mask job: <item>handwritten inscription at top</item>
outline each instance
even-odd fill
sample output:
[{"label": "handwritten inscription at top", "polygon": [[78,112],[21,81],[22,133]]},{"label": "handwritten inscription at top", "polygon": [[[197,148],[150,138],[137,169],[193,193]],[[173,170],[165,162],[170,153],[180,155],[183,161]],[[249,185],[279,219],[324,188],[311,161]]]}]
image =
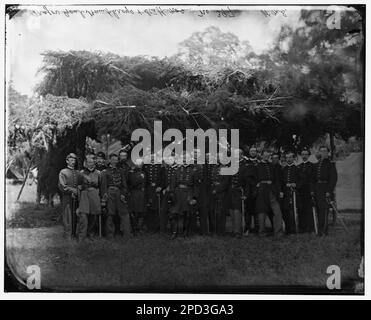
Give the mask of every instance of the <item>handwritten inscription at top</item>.
[{"label": "handwritten inscription at top", "polygon": [[[58,15],[68,17],[75,15],[79,15],[83,18],[93,17],[99,15],[107,15],[112,18],[120,19],[122,16],[129,15],[152,16],[157,16],[162,17],[176,15],[183,15],[186,13],[192,13],[202,18],[211,14],[219,18],[233,18],[238,16],[239,10],[231,10],[229,6],[225,7],[209,9],[200,9],[196,10],[192,9],[187,9],[176,7],[167,7],[165,8],[160,6],[144,8],[134,8],[125,6],[121,8],[116,8],[100,7],[96,9],[88,8],[90,9],[75,9],[72,7],[49,7],[45,5],[44,6],[30,10],[32,15],[37,16],[49,16]],[[280,14],[286,17],[286,10],[260,10],[265,17],[271,17]]]},{"label": "handwritten inscription at top", "polygon": [[93,17],[99,15],[107,15],[110,17],[119,19],[123,16],[128,15],[153,16],[158,16],[162,17],[176,15],[183,15],[186,13],[192,13],[201,18],[211,14],[219,18],[232,18],[236,17],[236,10],[231,10],[229,7],[217,8],[211,10],[205,9],[188,9],[176,7],[168,7],[164,8],[160,6],[144,8],[133,8],[125,6],[122,8],[108,8],[108,7],[96,9],[88,8],[90,9],[75,9],[72,7],[49,7],[45,5],[39,8],[35,8],[31,10],[31,14],[35,16],[49,16],[58,15],[68,17],[75,15],[79,15],[83,18]]},{"label": "handwritten inscription at top", "polygon": [[261,13],[266,17],[270,17],[278,15],[283,15],[281,16],[287,17],[286,10],[287,9],[282,9],[284,10],[261,10]]}]

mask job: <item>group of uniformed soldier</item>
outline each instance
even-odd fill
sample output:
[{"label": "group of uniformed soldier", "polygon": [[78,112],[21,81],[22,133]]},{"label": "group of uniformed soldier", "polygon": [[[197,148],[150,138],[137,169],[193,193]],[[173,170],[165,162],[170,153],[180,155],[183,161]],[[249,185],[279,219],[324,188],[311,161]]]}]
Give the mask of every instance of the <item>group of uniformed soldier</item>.
[{"label": "group of uniformed soldier", "polygon": [[[203,235],[225,235],[228,214],[231,218],[230,230],[233,236],[240,237],[255,234],[262,236],[271,234],[275,237],[301,232],[316,233],[321,236],[327,234],[329,202],[333,195],[337,179],[336,165],[329,159],[329,149],[322,145],[319,150],[318,163],[309,162],[310,153],[309,149],[303,149],[300,154],[302,160],[299,166],[295,164],[296,153],[288,152],[284,155],[272,154],[270,150],[264,149],[259,156],[257,148],[251,147],[245,157],[240,149],[233,151],[239,160],[239,169],[235,175],[222,175],[220,171],[223,166],[219,153],[216,163],[210,163],[210,157],[207,153],[204,165],[196,162],[199,156],[196,148],[192,154],[185,152],[181,157],[184,163],[175,162],[174,156],[169,156],[163,164],[157,164],[153,154],[149,165],[139,159],[133,163],[128,158],[127,150],[120,150],[119,154],[110,154],[107,166],[104,152],[86,155],[83,170],[79,171],[75,169],[77,158],[75,154],[69,154],[66,159],[67,167],[61,170],[59,177],[59,187],[62,193],[61,201],[63,212],[64,235],[68,238],[76,237],[81,240],[98,233],[108,238],[119,234],[125,237],[135,236],[145,232],[168,234],[173,238],[181,235],[187,237],[198,232]],[[272,232],[268,233],[266,227],[266,217],[269,217]],[[189,164],[189,157],[194,157],[194,164]]]}]

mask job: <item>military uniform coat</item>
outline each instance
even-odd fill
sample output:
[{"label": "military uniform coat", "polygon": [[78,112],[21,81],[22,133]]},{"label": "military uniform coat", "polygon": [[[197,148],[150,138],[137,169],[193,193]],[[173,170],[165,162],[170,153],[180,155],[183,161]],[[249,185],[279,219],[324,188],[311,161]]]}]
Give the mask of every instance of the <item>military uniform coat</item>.
[{"label": "military uniform coat", "polygon": [[188,212],[192,209],[189,202],[194,198],[193,188],[194,184],[194,168],[190,165],[181,165],[176,169],[175,178],[175,203],[174,212],[179,213]]},{"label": "military uniform coat", "polygon": [[230,180],[229,187],[230,205],[230,209],[242,211],[242,198],[241,200],[242,195],[247,196],[248,192],[247,186],[248,188],[247,177],[247,173],[245,163],[242,161],[240,161],[238,172],[230,177],[229,180]]},{"label": "military uniform coat", "polygon": [[282,177],[281,185],[281,189],[282,189],[284,194],[283,203],[283,209],[286,210],[292,210],[292,203],[289,202],[293,199],[291,199],[292,196],[290,187],[287,187],[287,184],[290,184],[295,183],[297,187],[296,186],[295,191],[297,191],[297,189],[300,184],[299,170],[297,166],[294,164],[290,165],[286,165],[286,166],[282,168],[282,172],[281,179]]},{"label": "military uniform coat", "polygon": [[79,212],[89,214],[97,215],[101,214],[101,204],[99,192],[100,179],[100,175],[99,171],[95,169],[91,171],[86,168],[81,171],[82,179],[82,183],[80,199],[79,206]]},{"label": "military uniform coat", "polygon": [[128,184],[130,192],[129,197],[129,206],[132,212],[138,213],[142,213],[146,212],[146,206],[145,189],[145,185],[146,179],[144,169],[135,167],[129,171]]},{"label": "military uniform coat", "polygon": [[144,166],[145,180],[145,193],[147,204],[148,209],[153,210],[158,210],[158,195],[161,195],[161,193],[157,193],[155,189],[159,188],[163,189],[164,183],[164,170],[161,164],[149,164]]},{"label": "military uniform coat", "polygon": [[77,188],[78,186],[82,184],[82,177],[80,172],[74,169],[68,168],[69,167],[62,169],[59,174],[58,186],[62,194],[61,205],[62,203],[62,211],[65,207],[65,206],[70,204],[72,196],[72,190]]},{"label": "military uniform coat", "polygon": [[[256,167],[256,174],[258,185],[258,192],[256,202],[256,213],[268,212],[270,209],[270,199],[269,195],[271,191],[273,195],[278,201],[279,197],[279,192],[281,192],[281,184],[279,179],[280,175],[277,169],[270,163],[261,161]],[[270,180],[271,183],[262,183]]]},{"label": "military uniform coat", "polygon": [[298,164],[298,169],[300,182],[298,186],[298,193],[299,197],[298,200],[298,204],[300,228],[303,231],[311,232],[314,231],[314,222],[312,212],[312,202],[311,193],[313,186],[314,164],[308,161]]},{"label": "military uniform coat", "polygon": [[101,192],[101,196],[107,200],[107,214],[110,215],[118,214],[120,215],[128,214],[127,209],[127,204],[121,200],[121,196],[125,196],[127,202],[127,188],[126,179],[124,174],[122,170],[118,168],[109,167],[101,173],[101,187],[100,185]]}]

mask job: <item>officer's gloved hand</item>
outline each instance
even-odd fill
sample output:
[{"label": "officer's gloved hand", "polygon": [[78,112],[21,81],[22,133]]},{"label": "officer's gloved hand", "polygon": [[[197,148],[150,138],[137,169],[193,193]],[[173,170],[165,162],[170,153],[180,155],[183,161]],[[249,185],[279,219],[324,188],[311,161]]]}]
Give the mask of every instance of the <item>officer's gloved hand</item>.
[{"label": "officer's gloved hand", "polygon": [[161,192],[162,188],[161,187],[157,187],[156,190],[157,193]]},{"label": "officer's gloved hand", "polygon": [[283,198],[284,195],[283,192],[280,192],[279,195],[280,198]]},{"label": "officer's gloved hand", "polygon": [[124,195],[120,195],[120,200],[124,203],[126,203],[126,200]]}]

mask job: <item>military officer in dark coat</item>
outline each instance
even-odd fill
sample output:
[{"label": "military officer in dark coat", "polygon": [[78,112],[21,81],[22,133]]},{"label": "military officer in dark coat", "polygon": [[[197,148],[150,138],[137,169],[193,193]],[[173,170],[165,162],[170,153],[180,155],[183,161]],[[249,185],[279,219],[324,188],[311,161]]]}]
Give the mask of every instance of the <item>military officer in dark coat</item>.
[{"label": "military officer in dark coat", "polygon": [[118,158],[117,154],[110,154],[110,166],[101,173],[101,193],[103,202],[105,202],[107,208],[105,226],[105,232],[107,237],[113,237],[115,233],[115,226],[113,218],[117,214],[120,222],[119,225],[120,230],[125,237],[130,237],[130,222],[129,213],[127,205],[127,189],[126,178],[122,170],[117,167],[118,162]]},{"label": "military officer in dark coat", "polygon": [[278,199],[283,197],[278,173],[269,161],[270,154],[270,150],[263,150],[261,162],[256,166],[256,171],[258,191],[256,203],[256,210],[258,217],[259,235],[265,235],[265,222],[266,216],[271,208],[273,214],[273,232],[275,236],[280,236],[282,233],[282,215]]},{"label": "military officer in dark coat", "polygon": [[232,234],[238,237],[242,236],[244,226],[242,224],[242,201],[246,200],[248,192],[247,188],[248,184],[247,183],[246,168],[245,163],[242,156],[242,149],[238,149],[233,151],[235,153],[235,157],[239,160],[239,165],[238,172],[230,177],[230,181],[229,188],[231,204],[232,214]]},{"label": "military officer in dark coat", "polygon": [[129,170],[128,177],[129,199],[129,207],[131,219],[131,223],[134,236],[135,235],[139,234],[143,229],[146,213],[147,215],[147,209],[145,193],[145,187],[146,181],[145,172],[143,168],[143,163],[142,159],[137,159],[134,164],[134,166]]},{"label": "military officer in dark coat", "polygon": [[337,181],[337,170],[334,162],[330,161],[329,156],[329,149],[325,146],[321,146],[319,150],[320,152],[321,158],[314,168],[314,177],[313,190],[315,197],[317,206],[318,218],[318,232],[320,236],[327,234],[329,201],[333,195],[334,191]]},{"label": "military officer in dark coat", "polygon": [[163,170],[163,177],[164,177],[162,193],[161,213],[160,220],[160,233],[165,234],[167,230],[167,224],[172,212],[174,212],[175,198],[174,189],[175,191],[175,175],[177,167],[173,154],[169,156],[164,159]]},{"label": "military officer in dark coat", "polygon": [[194,171],[193,167],[189,163],[187,157],[189,157],[189,154],[185,153],[183,155],[183,164],[179,165],[176,170],[175,177],[175,205],[172,212],[171,216],[172,234],[172,238],[176,237],[179,231],[179,219],[182,218],[183,235],[188,237],[191,220],[192,208],[197,202],[194,198],[193,188],[194,182]]},{"label": "military officer in dark coat", "polygon": [[213,166],[216,164],[210,164],[210,155],[207,153],[205,156],[205,164],[201,165],[201,183],[199,187],[199,193],[198,202],[200,221],[200,231],[202,235],[208,235],[212,230],[211,225],[212,221],[210,219],[212,201],[211,179]]},{"label": "military officer in dark coat", "polygon": [[255,147],[251,147],[249,151],[249,156],[246,160],[245,163],[248,181],[248,190],[249,190],[246,201],[246,210],[245,221],[246,225],[245,228],[245,232],[251,231],[252,225],[252,218],[254,218],[254,224],[256,232],[258,231],[258,219],[256,213],[256,204],[257,190],[256,171],[256,167],[259,162],[257,149]]},{"label": "military officer in dark coat", "polygon": [[160,227],[161,193],[163,186],[163,179],[164,181],[163,173],[163,169],[161,164],[155,164],[154,155],[151,155],[151,164],[144,164],[144,171],[146,179],[145,184],[145,193],[147,204],[147,208],[146,219],[145,223],[147,228],[150,232],[154,232],[158,231]]},{"label": "military officer in dark coat", "polygon": [[285,224],[287,234],[291,234],[296,233],[295,213],[294,208],[295,204],[297,207],[297,200],[294,204],[294,192],[296,193],[295,196],[297,196],[297,188],[299,184],[299,171],[297,167],[294,162],[294,153],[290,151],[286,153],[286,166],[282,170],[282,187],[283,193],[282,206],[282,210],[283,220]]},{"label": "military officer in dark coat", "polygon": [[210,192],[211,190],[209,213],[209,230],[212,235],[225,235],[226,219],[226,215],[228,208],[226,202],[228,196],[228,192],[230,183],[230,176],[226,175],[221,175],[221,168],[224,166],[218,162],[218,164],[213,164],[210,168]]},{"label": "military officer in dark coat", "polygon": [[95,167],[95,162],[94,155],[91,154],[86,156],[86,159],[84,165],[85,166],[83,170],[81,170],[82,181],[79,205],[78,212],[78,218],[79,216],[77,228],[78,239],[81,240],[85,239],[88,236],[92,236],[96,230],[98,225],[98,217],[101,213],[101,201],[99,192],[100,178],[101,180],[100,173]]},{"label": "military officer in dark coat", "polygon": [[119,157],[118,168],[122,170],[123,171],[126,178],[128,178],[129,172],[131,168],[131,167],[129,164],[128,154],[126,150],[127,149],[121,149],[119,152]]},{"label": "military officer in dark coat", "polygon": [[299,227],[301,232],[306,232],[310,233],[315,231],[314,228],[314,223],[312,211],[312,199],[311,194],[314,172],[314,164],[309,161],[310,153],[308,149],[304,148],[301,152],[302,162],[298,166],[298,168],[300,183],[298,187],[298,203]]},{"label": "military officer in dark coat", "polygon": [[[200,220],[200,225],[205,222],[204,217],[201,213],[203,208],[205,205],[205,200],[207,200],[203,198],[204,193],[203,192],[204,187],[203,184],[204,183],[203,178],[204,168],[205,164],[200,164],[200,150],[195,148],[191,156],[193,159],[194,163],[190,165],[193,167],[193,196],[196,202],[191,208],[192,209],[191,216],[190,229],[190,233],[196,232],[198,225],[198,220]],[[201,224],[201,218],[203,221]]]}]

